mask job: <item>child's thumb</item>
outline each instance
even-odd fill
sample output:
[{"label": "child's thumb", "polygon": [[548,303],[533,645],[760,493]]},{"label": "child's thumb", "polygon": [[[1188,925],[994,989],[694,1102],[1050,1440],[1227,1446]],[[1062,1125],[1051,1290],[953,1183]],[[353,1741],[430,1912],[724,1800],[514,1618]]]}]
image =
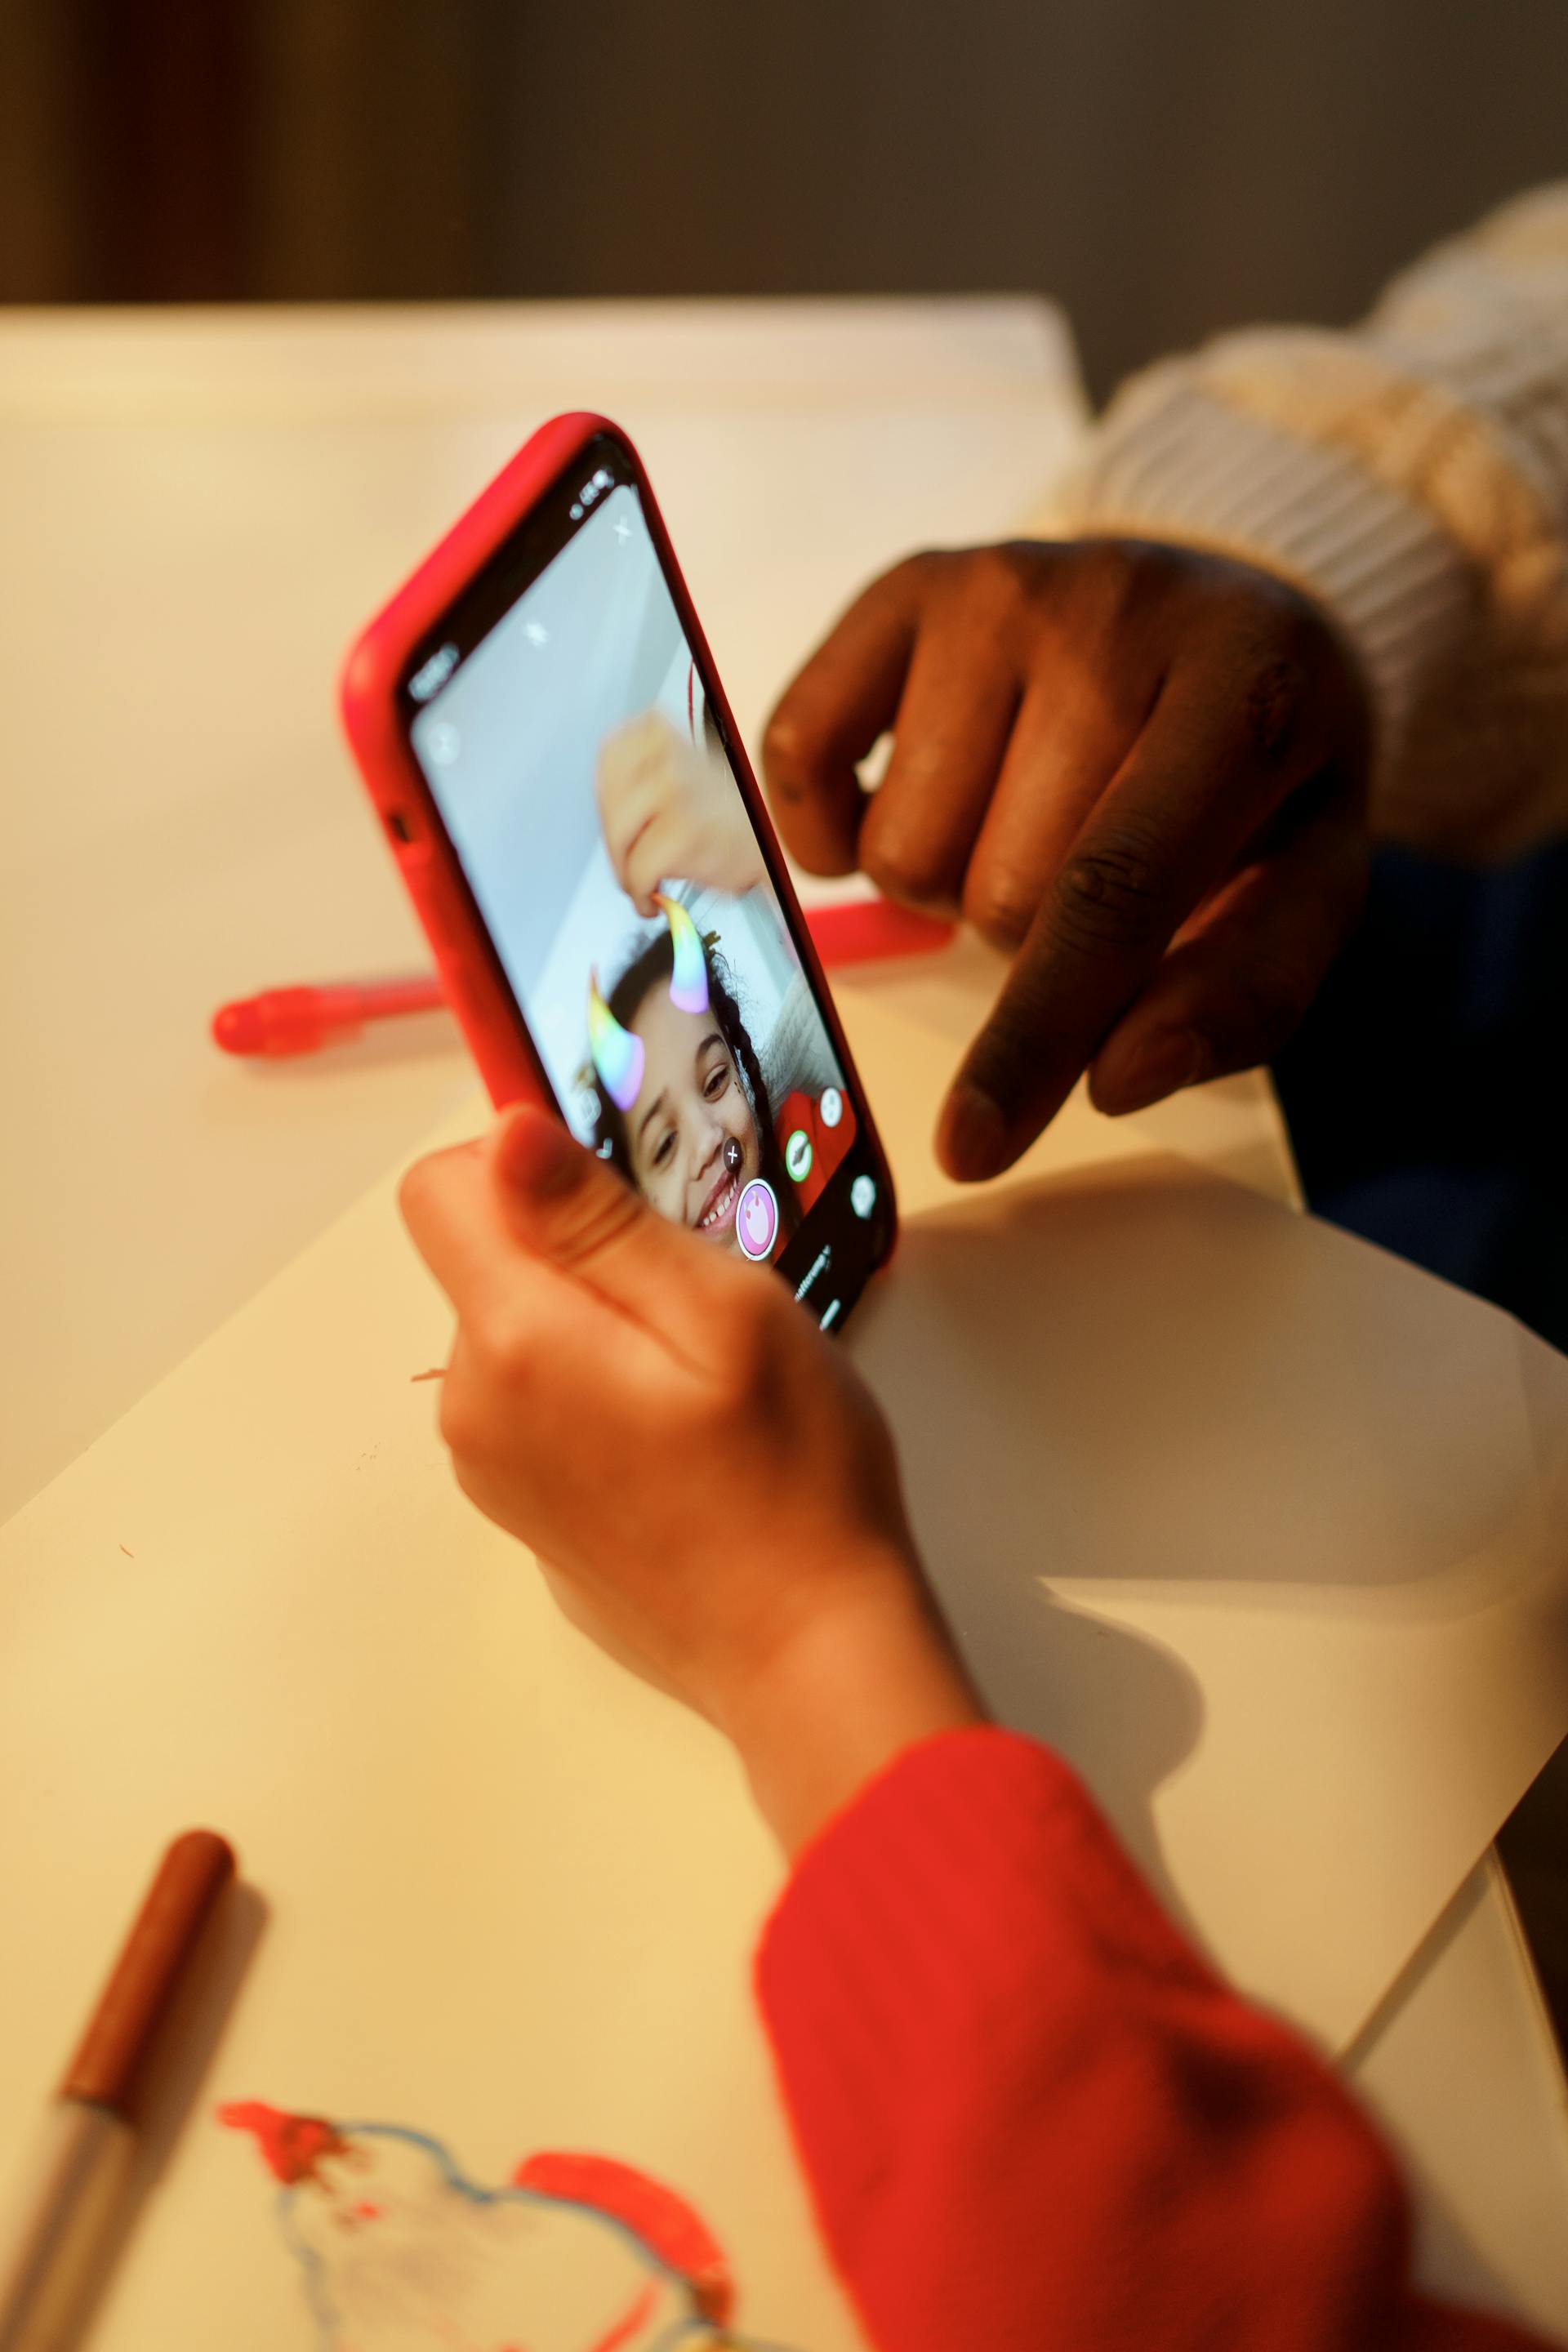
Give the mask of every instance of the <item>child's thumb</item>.
[{"label": "child's thumb", "polygon": [[567,1273],[577,1274],[638,1318],[668,1332],[672,1321],[694,1328],[710,1251],[699,1239],[658,1217],[614,1170],[575,1141],[563,1122],[542,1110],[522,1106],[504,1114],[492,1138],[492,1166],[510,1228],[528,1249]]}]

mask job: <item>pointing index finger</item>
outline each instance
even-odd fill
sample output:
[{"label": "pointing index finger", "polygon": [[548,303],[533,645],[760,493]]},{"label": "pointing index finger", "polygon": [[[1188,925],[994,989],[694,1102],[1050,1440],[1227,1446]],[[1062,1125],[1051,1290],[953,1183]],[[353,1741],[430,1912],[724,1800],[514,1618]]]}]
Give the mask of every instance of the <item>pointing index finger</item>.
[{"label": "pointing index finger", "polygon": [[1086,820],[1046,891],[991,1014],[968,1052],[942,1111],[938,1154],[952,1174],[973,1181],[994,1175],[1018,1157],[1054,1116],[1110,1030],[1158,967],[1176,930],[1230,866],[1242,845],[1285,797],[1301,761],[1262,751],[1229,676],[1197,667],[1172,673],[1142,736]]},{"label": "pointing index finger", "polygon": [[787,688],[768,722],[762,746],[763,772],[773,814],[786,847],[806,870],[822,874],[849,873],[858,865],[858,832],[868,799],[855,769],[894,720],[915,640],[921,599],[922,559],[915,556],[874,583],[853,604]]}]

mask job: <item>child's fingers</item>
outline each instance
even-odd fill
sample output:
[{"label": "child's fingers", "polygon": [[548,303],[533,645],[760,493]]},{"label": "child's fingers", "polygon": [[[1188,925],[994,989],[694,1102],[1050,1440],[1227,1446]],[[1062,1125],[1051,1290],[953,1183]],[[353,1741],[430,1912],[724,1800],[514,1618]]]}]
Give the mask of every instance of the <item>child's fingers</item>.
[{"label": "child's fingers", "polygon": [[[617,1302],[517,1230],[516,1203],[499,1188],[487,1145],[473,1144],[430,1155],[409,1171],[401,1188],[400,1202],[414,1244],[458,1312],[458,1340],[445,1384],[445,1405],[452,1406],[459,1391],[476,1391],[475,1356],[514,1393],[546,1364],[550,1381],[531,1409],[528,1428],[536,1434],[542,1410],[563,1405],[574,1410],[596,1391],[603,1403],[614,1385],[668,1379],[672,1341],[654,1323],[632,1328]],[[563,1129],[558,1130],[568,1151],[578,1152]]]},{"label": "child's fingers", "polygon": [[497,1268],[511,1247],[485,1166],[482,1140],[478,1139],[424,1156],[406,1171],[399,1187],[398,1204],[415,1247],[461,1317],[484,1285],[495,1281]]},{"label": "child's fingers", "polygon": [[749,1270],[722,1263],[711,1245],[659,1217],[611,1169],[577,1144],[562,1124],[540,1110],[525,1107],[512,1111],[495,1132],[488,1157],[500,1214],[516,1241],[556,1270],[591,1290],[662,1339],[697,1369],[708,1370],[713,1360],[717,1318],[733,1313],[751,1279]]},{"label": "child's fingers", "polygon": [[[542,1328],[563,1307],[581,1312],[584,1303],[564,1271],[517,1233],[489,1165],[493,1146],[488,1139],[477,1140],[425,1156],[406,1171],[400,1187],[399,1204],[415,1245],[466,1326],[489,1325],[503,1306],[509,1319],[538,1320]],[[569,1150],[577,1150],[563,1129],[557,1129]]]},{"label": "child's fingers", "polygon": [[697,1370],[710,1370],[725,1324],[752,1290],[751,1270],[722,1263],[711,1246],[657,1216],[613,1171],[577,1144],[562,1123],[540,1109],[513,1110],[488,1140],[430,1155],[409,1170],[400,1190],[400,1206],[416,1246],[464,1322],[478,1328],[537,1322],[539,1336],[568,1325],[578,1339],[585,1318],[612,1308]]}]

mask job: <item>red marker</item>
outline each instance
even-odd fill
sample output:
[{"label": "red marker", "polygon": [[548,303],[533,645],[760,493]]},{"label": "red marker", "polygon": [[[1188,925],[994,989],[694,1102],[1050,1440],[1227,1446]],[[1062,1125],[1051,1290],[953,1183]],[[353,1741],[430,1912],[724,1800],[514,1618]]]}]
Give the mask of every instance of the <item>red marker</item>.
[{"label": "red marker", "polygon": [[235,1873],[235,1855],[224,1838],[199,1829],[177,1838],[164,1855],[58,2092],[16,2203],[0,2231],[0,2346],[7,2352],[55,2352],[75,2339],[81,2294],[108,2242],[138,2134],[137,2092],[151,2050],[173,2008],[208,1917]]},{"label": "red marker", "polygon": [[223,1005],[212,1018],[212,1035],[221,1049],[237,1055],[283,1058],[309,1053],[331,1041],[355,1034],[365,1023],[440,1007],[446,1000],[436,975],[420,974],[384,981],[279,987]]},{"label": "red marker", "polygon": [[[212,1033],[216,1044],[228,1054],[250,1057],[286,1058],[315,1051],[330,1042],[354,1035],[367,1023],[440,1007],[446,999],[435,975],[414,975],[384,981],[279,987],[223,1005],[213,1017]],[[830,969],[935,950],[952,938],[955,925],[879,899],[856,899],[811,910],[805,919],[824,965]]]}]

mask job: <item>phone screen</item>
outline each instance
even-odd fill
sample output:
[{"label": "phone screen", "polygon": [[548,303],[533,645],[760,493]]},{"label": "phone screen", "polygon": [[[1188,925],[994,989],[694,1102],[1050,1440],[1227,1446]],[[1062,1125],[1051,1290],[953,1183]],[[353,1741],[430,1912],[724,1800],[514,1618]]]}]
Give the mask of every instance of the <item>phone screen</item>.
[{"label": "phone screen", "polygon": [[891,1213],[885,1176],[794,941],[770,866],[649,530],[631,453],[608,436],[595,439],[416,652],[402,682],[401,703],[411,744],[551,1090],[574,1132],[669,1219],[752,1262],[775,1265],[827,1326],[846,1311],[887,1246]]}]

